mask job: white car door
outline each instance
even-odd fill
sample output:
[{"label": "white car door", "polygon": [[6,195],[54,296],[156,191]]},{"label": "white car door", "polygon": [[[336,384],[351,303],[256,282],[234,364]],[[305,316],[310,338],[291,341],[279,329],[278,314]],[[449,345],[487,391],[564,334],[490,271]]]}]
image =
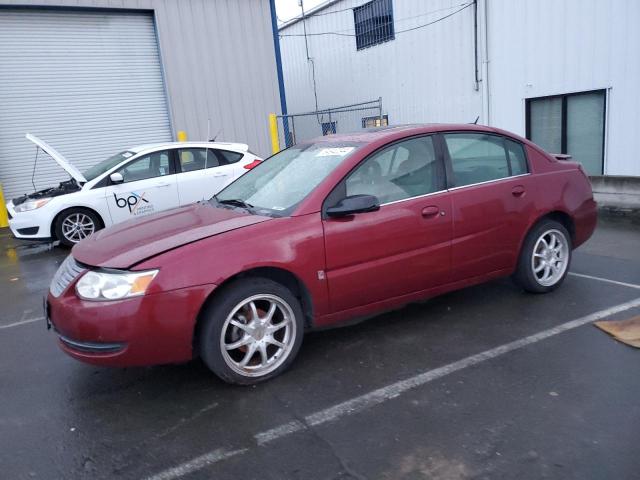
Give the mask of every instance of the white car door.
[{"label": "white car door", "polygon": [[177,176],[180,205],[185,205],[202,200],[207,200],[217,193],[237,177],[237,170],[230,160],[242,158],[242,154],[235,152],[228,152],[233,155],[225,155],[216,149],[192,148],[177,149],[177,166],[180,172]]},{"label": "white car door", "polygon": [[158,151],[139,157],[115,171],[123,175],[124,183],[105,186],[105,195],[113,223],[118,223],[125,220],[172,208],[179,206],[178,190],[176,177],[170,151]]}]

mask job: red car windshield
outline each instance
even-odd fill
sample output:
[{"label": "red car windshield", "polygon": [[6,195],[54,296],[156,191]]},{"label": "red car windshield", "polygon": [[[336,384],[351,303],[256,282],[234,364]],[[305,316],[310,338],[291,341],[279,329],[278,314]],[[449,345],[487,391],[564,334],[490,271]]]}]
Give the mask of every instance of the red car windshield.
[{"label": "red car windshield", "polygon": [[301,201],[347,157],[353,153],[362,144],[356,143],[335,143],[320,142],[293,146],[274,155],[242,176],[214,197],[217,202],[246,208],[256,212],[281,216],[289,214],[297,204]]}]

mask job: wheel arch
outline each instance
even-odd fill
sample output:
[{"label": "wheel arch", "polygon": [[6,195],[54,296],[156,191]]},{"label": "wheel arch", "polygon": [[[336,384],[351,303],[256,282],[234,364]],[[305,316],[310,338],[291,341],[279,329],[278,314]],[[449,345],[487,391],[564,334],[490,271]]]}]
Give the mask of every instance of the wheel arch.
[{"label": "wheel arch", "polygon": [[81,205],[76,205],[78,206],[73,206],[64,208],[57,213],[53,218],[50,226],[50,230],[51,238],[57,238],[56,236],[55,227],[58,220],[63,214],[72,210],[83,210],[88,211],[96,215],[100,223],[100,228],[105,228],[105,222],[101,214],[96,210],[90,207],[85,206]]},{"label": "wheel arch", "polygon": [[565,227],[569,233],[572,245],[574,244],[576,231],[575,230],[575,223],[571,216],[567,212],[560,210],[552,210],[537,217],[530,223],[520,240],[516,261],[516,265],[522,253],[522,249],[524,246],[525,241],[530,232],[541,222],[549,219],[557,221]]},{"label": "wheel arch", "polygon": [[303,311],[305,328],[311,328],[313,325],[313,304],[311,295],[308,289],[302,280],[296,275],[290,271],[280,267],[266,266],[261,267],[255,267],[238,273],[229,277],[216,288],[207,298],[203,303],[196,318],[193,335],[193,347],[194,357],[199,354],[199,343],[200,333],[204,320],[203,315],[210,303],[236,282],[243,279],[252,278],[266,278],[279,283],[289,289],[300,302]]},{"label": "wheel arch", "polygon": [[575,239],[576,231],[575,223],[572,217],[567,213],[563,211],[559,210],[555,210],[546,214],[537,221],[536,224],[540,222],[541,220],[546,219],[556,220],[564,226],[570,234],[572,245],[575,243]]}]

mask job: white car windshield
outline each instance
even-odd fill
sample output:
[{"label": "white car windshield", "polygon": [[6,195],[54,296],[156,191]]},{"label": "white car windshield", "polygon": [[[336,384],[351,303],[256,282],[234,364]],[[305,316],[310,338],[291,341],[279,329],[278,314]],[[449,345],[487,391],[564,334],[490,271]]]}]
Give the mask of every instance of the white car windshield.
[{"label": "white car windshield", "polygon": [[214,197],[218,203],[249,209],[261,213],[276,215],[287,215],[321,182],[348,156],[352,154],[361,144],[355,143],[337,143],[319,142],[319,143],[296,145],[274,155],[242,176]]},{"label": "white car windshield", "polygon": [[83,174],[87,181],[91,181],[115,166],[127,159],[133,156],[136,153],[129,151],[124,151],[106,159],[94,166],[86,170]]}]

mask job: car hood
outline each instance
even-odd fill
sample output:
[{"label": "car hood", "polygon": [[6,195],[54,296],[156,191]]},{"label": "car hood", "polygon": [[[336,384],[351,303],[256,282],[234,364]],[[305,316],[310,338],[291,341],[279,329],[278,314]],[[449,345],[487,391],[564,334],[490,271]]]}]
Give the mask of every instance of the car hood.
[{"label": "car hood", "polygon": [[73,247],[72,254],[77,261],[88,265],[109,268],[126,269],[144,260],[177,247],[229,231],[270,220],[271,217],[250,214],[238,209],[217,208],[204,201],[191,205],[158,213],[141,219],[132,219],[95,233]]},{"label": "car hood", "polygon": [[43,150],[52,158],[76,181],[82,183],[86,183],[87,181],[83,174],[74,166],[52,147],[42,140],[35,136],[28,133],[24,136]]}]

